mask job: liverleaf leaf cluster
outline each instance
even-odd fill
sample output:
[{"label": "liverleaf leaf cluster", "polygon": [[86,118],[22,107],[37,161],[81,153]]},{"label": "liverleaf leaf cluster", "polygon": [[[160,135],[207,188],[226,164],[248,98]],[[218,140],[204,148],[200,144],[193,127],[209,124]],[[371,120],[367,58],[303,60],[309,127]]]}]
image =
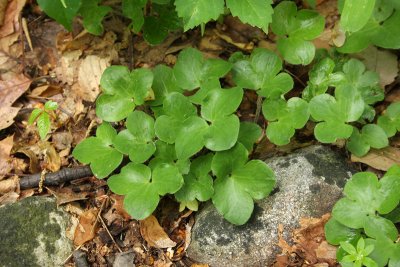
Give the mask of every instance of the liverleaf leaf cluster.
[{"label": "liverleaf leaf cluster", "polygon": [[[181,203],[181,208],[197,209],[199,201],[212,200],[220,212],[226,219],[235,224],[243,224],[249,219],[253,209],[253,201],[267,196],[273,189],[275,182],[274,174],[264,162],[255,160],[248,160],[248,156],[262,132],[257,124],[249,122],[241,122],[236,112],[243,98],[243,90],[241,86],[222,88],[219,79],[229,72],[233,64],[220,59],[205,59],[200,52],[191,47],[182,51],[174,68],[159,66],[153,70],[144,68],[131,71],[122,66],[111,66],[105,70],[100,81],[103,92],[97,100],[96,113],[105,122],[97,128],[96,135],[86,139],[77,145],[73,152],[74,157],[83,163],[90,164],[93,173],[99,178],[103,178],[115,172],[108,180],[109,187],[114,192],[125,196],[124,205],[127,211],[136,219],[142,219],[148,216],[155,210],[161,197],[167,194],[175,194],[175,198]],[[118,132],[108,122],[119,122]],[[145,103],[151,107],[151,111],[143,112]],[[289,78],[289,87],[292,82],[290,76],[282,73],[281,77]],[[128,163],[119,170],[124,157]],[[270,78],[276,77],[281,65]],[[267,85],[265,94],[269,94]]]},{"label": "liverleaf leaf cluster", "polygon": [[[344,193],[345,197],[339,200],[335,205],[332,212],[332,217],[325,226],[325,232],[328,242],[334,245],[340,245],[338,252],[338,259],[343,266],[354,266],[349,263],[355,263],[356,259],[373,264],[365,266],[384,266],[388,264],[395,267],[399,262],[400,245],[397,241],[398,231],[394,223],[398,221],[398,216],[387,216],[398,209],[400,197],[397,192],[400,190],[400,166],[394,165],[379,181],[375,174],[368,172],[361,172],[354,175],[347,183],[344,189]],[[360,257],[353,257],[358,254]]]},{"label": "liverleaf leaf cluster", "polygon": [[280,37],[277,42],[277,48],[287,62],[293,64],[300,64],[305,65],[310,64],[315,54],[315,46],[309,41],[314,39],[320,35],[324,29],[325,23],[324,17],[317,12],[316,11],[303,9],[298,11],[295,3],[290,1],[283,1],[275,7],[271,27],[273,32]]},{"label": "liverleaf leaf cluster", "polygon": [[250,57],[239,56],[237,61],[233,56],[230,61],[235,61],[232,72],[235,83],[244,88],[256,90],[258,95],[265,98],[262,107],[262,111],[269,124],[266,132],[269,139],[274,143],[278,145],[283,145],[289,143],[291,138],[294,134],[296,129],[300,129],[305,125],[309,118],[308,103],[300,98],[291,98],[287,103],[283,96],[293,88],[293,80],[289,74],[282,72],[282,60],[274,53],[268,50],[259,48],[254,50]]}]

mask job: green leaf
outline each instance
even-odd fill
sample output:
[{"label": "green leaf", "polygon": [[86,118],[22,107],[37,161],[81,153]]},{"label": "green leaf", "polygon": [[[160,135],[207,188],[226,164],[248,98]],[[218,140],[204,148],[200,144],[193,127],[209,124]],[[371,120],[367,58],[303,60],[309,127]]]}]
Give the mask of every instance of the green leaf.
[{"label": "green leaf", "polygon": [[86,30],[90,33],[95,35],[99,35],[103,34],[104,28],[103,30],[102,22],[103,18],[110,12],[112,11],[112,8],[108,6],[100,6],[97,4],[101,1],[97,0],[84,0],[79,11],[79,12],[83,18],[83,25]]},{"label": "green leaf", "polygon": [[161,105],[168,94],[174,92],[178,92],[182,93],[183,90],[179,87],[173,75],[173,70],[165,65],[158,65],[153,69],[154,79],[152,87],[155,96],[155,100],[150,102],[153,106]]},{"label": "green leaf", "polygon": [[37,119],[44,111],[41,109],[37,108],[33,110],[28,120],[28,124],[32,125]]},{"label": "green leaf", "polygon": [[[253,50],[253,51],[249,59],[242,59],[235,62],[232,71],[234,82],[239,86],[243,88],[258,90],[259,89],[264,89],[264,94],[268,94],[269,90],[276,90],[281,91],[280,95],[288,92],[293,86],[293,82],[287,86],[276,86],[279,88],[275,88],[275,86],[270,84],[272,80],[274,80],[279,72],[282,68],[282,61],[276,54],[269,50],[261,48],[257,48]],[[279,85],[279,83],[275,81],[275,85]]]},{"label": "green leaf", "polygon": [[81,0],[65,0],[66,7],[62,4],[61,0],[38,0],[37,2],[42,10],[49,16],[54,19],[59,23],[63,25],[68,31],[72,31],[72,22],[73,18],[77,15],[82,2]]},{"label": "green leaf", "polygon": [[201,52],[193,48],[187,48],[179,53],[178,59],[173,69],[176,80],[179,85],[182,89],[189,90],[193,90],[199,87],[204,83],[211,79],[218,79],[224,76],[228,73],[232,66],[230,62],[225,61],[221,59],[204,59],[204,58]]},{"label": "green leaf", "polygon": [[154,125],[154,120],[152,117],[141,111],[134,111],[128,116],[127,121],[127,130],[122,131],[118,134],[113,143],[116,149],[120,151],[121,153],[128,154],[131,161],[135,163],[142,163],[149,159],[153,154],[155,152],[156,148],[154,141],[155,136]]},{"label": "green leaf", "polygon": [[143,36],[147,42],[153,45],[160,44],[167,36],[169,31],[174,30],[181,28],[181,21],[178,16],[173,5],[157,5],[153,3],[152,6],[152,11],[153,15],[146,17],[144,22],[143,29]]},{"label": "green leaf", "polygon": [[348,253],[351,255],[357,255],[357,251],[355,247],[351,244],[347,242],[340,242],[340,246]]},{"label": "green leaf", "polygon": [[239,87],[227,89],[217,89],[210,91],[203,101],[201,108],[201,116],[205,119],[211,122],[223,117],[230,115],[236,111],[240,104],[242,100],[243,96],[243,89]]},{"label": "green leaf", "polygon": [[271,6],[273,0],[227,0],[226,5],[230,10],[232,15],[238,17],[243,22],[260,28],[266,33],[268,33],[268,26],[272,19],[273,10]]},{"label": "green leaf", "polygon": [[326,239],[330,244],[335,245],[339,245],[341,241],[342,242],[354,240],[358,240],[361,236],[360,230],[350,228],[340,223],[336,220],[332,218],[324,225]]},{"label": "green leaf", "polygon": [[391,104],[390,104],[383,115],[378,117],[378,119],[377,123],[386,133],[388,137],[393,137],[396,133],[396,132],[400,131],[400,102],[396,102]]},{"label": "green leaf", "polygon": [[57,102],[51,101],[52,100],[48,101],[47,101],[44,106],[44,109],[48,111],[52,110],[56,110],[58,107],[58,106]]},{"label": "green leaf", "polygon": [[132,28],[135,33],[141,32],[140,31],[144,23],[143,9],[146,5],[147,4],[147,0],[122,0],[122,11],[124,16],[132,20]]},{"label": "green leaf", "polygon": [[112,127],[109,123],[104,123],[99,126],[96,132],[97,137],[90,137],[84,140],[77,145],[73,151],[73,156],[79,161],[86,164],[90,164],[91,169],[94,175],[98,178],[104,178],[110,174],[119,166],[122,161],[123,155],[117,150],[110,145],[110,140],[113,140],[117,135],[116,131]]},{"label": "green leaf", "polygon": [[253,146],[261,136],[262,135],[262,131],[261,127],[257,124],[252,122],[246,122],[246,121],[240,123],[240,127],[239,132],[238,139],[237,141],[244,145],[249,152],[253,151]]},{"label": "green leaf", "polygon": [[110,177],[107,182],[111,190],[116,193],[122,195],[126,195],[124,202],[124,207],[132,217],[139,220],[148,217],[156,208],[159,201],[159,197],[168,193],[174,193],[179,190],[183,183],[183,178],[177,167],[169,164],[158,164],[152,171],[147,165],[130,163],[121,169],[121,173]]},{"label": "green leaf", "polygon": [[379,216],[369,216],[365,219],[364,224],[364,230],[366,234],[370,237],[375,238],[377,238],[381,236],[385,236],[389,238],[393,241],[395,241],[396,240],[398,236],[398,232],[396,226],[389,220]]},{"label": "green leaf", "polygon": [[38,115],[36,122],[40,137],[43,141],[45,139],[50,130],[50,127],[51,123],[49,114],[47,112],[43,112],[39,117]]},{"label": "green leaf", "polygon": [[361,172],[354,175],[346,184],[344,191],[346,197],[338,201],[335,205],[332,212],[333,217],[342,224],[352,228],[364,228],[366,221],[369,216],[374,216],[377,211],[382,214],[386,214],[393,210],[398,205],[400,197],[397,192],[400,190],[400,176],[391,175],[385,176],[379,182],[375,174],[368,172]]},{"label": "green leaf", "polygon": [[287,62],[291,64],[299,64],[306,65],[310,64],[313,59],[315,55],[315,47],[310,41],[306,41],[301,39],[297,37],[289,37],[287,38],[282,38],[277,41],[277,47],[279,51]]},{"label": "green leaf", "polygon": [[234,146],[237,141],[239,133],[240,123],[239,118],[233,114],[228,116],[218,118],[212,122],[207,131],[205,135],[205,146],[209,149],[213,151],[220,151],[229,149]]},{"label": "green leaf", "polygon": [[343,70],[346,80],[345,84],[350,84],[358,90],[362,96],[363,99],[366,104],[373,104],[384,99],[384,91],[380,88],[379,83],[380,79],[378,73],[370,71],[365,71],[365,65],[360,61],[355,59],[351,59],[343,65]]},{"label": "green leaf", "polygon": [[177,136],[179,131],[182,127],[184,120],[193,116],[196,116],[196,108],[186,97],[179,93],[174,92],[170,94],[164,99],[163,109],[166,115],[162,115],[156,119],[155,126],[155,131],[158,138],[163,141],[171,144],[175,142]]},{"label": "green leaf", "polygon": [[195,0],[191,1],[181,0],[175,0],[176,11],[181,18],[183,18],[184,24],[184,31],[186,31],[202,24],[204,24],[211,20],[216,20],[224,11],[224,7],[225,5],[223,0],[215,0],[211,1],[205,0]]},{"label": "green leaf", "polygon": [[277,5],[274,10],[273,20],[271,27],[274,33],[281,36],[276,43],[279,51],[287,62],[291,64],[299,64],[308,65],[314,57],[315,53],[315,46],[309,41],[319,36],[324,29],[325,23],[324,19],[318,12],[310,10],[305,10],[305,9],[298,11],[295,2],[283,1]]},{"label": "green leaf", "polygon": [[263,113],[265,118],[269,121],[266,133],[271,142],[277,145],[284,145],[289,143],[291,138],[295,134],[295,129],[299,129],[304,127],[310,116],[307,102],[300,98],[294,97],[289,99],[289,100],[286,104],[284,100],[278,100],[264,101],[263,106]]},{"label": "green leaf", "polygon": [[323,94],[316,96],[311,100],[309,105],[311,116],[317,121],[324,121],[317,124],[314,131],[315,136],[320,142],[327,143],[332,143],[339,139],[343,138],[344,139],[350,137],[353,131],[352,127],[345,123],[356,121],[360,118],[364,110],[364,102],[362,99],[360,94],[350,86],[342,86],[335,89],[335,97],[327,94]]},{"label": "green leaf", "polygon": [[344,31],[353,32],[359,31],[361,29],[366,25],[373,12],[375,4],[375,0],[346,0],[341,14],[340,24]]},{"label": "green leaf", "polygon": [[203,148],[205,144],[205,140],[204,136],[209,127],[206,121],[199,117],[193,116],[184,121],[182,127],[177,135],[175,147],[178,159],[186,159],[194,155],[198,152]]},{"label": "green leaf", "polygon": [[263,162],[258,160],[254,160],[247,162],[247,151],[245,147],[239,143],[232,149],[216,153],[212,162],[211,167],[212,171],[217,177],[214,184],[214,188],[215,192],[212,200],[218,211],[229,221],[234,224],[241,225],[245,223],[250,217],[254,206],[253,199],[261,199],[267,196],[272,190],[275,184],[275,179],[272,170]]},{"label": "green leaf", "polygon": [[189,203],[195,200],[206,201],[210,199],[214,193],[213,184],[213,179],[209,174],[211,170],[211,164],[213,157],[212,153],[199,157],[194,160],[191,165],[189,174],[184,176],[184,184],[181,189],[177,192],[175,194],[176,199],[180,202]]},{"label": "green leaf", "polygon": [[363,126],[363,127],[360,133],[358,129],[354,128],[353,132],[346,146],[348,150],[357,156],[360,157],[364,156],[369,151],[371,147],[373,148],[380,149],[388,146],[389,142],[386,134],[384,130],[380,126],[373,124],[368,124]]},{"label": "green leaf", "polygon": [[153,73],[147,69],[136,69],[130,73],[127,67],[121,66],[111,66],[106,69],[101,77],[100,84],[104,93],[96,100],[96,114],[105,121],[119,121],[127,117],[135,107],[136,105],[140,105],[144,103],[145,99],[150,92],[153,81]]}]

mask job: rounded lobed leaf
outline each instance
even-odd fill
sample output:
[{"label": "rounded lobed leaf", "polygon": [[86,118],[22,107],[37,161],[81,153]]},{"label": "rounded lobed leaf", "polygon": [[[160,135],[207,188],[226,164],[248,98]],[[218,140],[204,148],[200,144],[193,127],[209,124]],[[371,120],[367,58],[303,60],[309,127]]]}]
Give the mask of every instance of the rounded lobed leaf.
[{"label": "rounded lobed leaf", "polygon": [[207,96],[203,100],[201,111],[201,116],[207,120],[212,122],[216,120],[224,117],[230,115],[236,111],[240,104],[242,100],[243,96],[243,89],[239,87],[228,89],[215,89],[209,92]]}]

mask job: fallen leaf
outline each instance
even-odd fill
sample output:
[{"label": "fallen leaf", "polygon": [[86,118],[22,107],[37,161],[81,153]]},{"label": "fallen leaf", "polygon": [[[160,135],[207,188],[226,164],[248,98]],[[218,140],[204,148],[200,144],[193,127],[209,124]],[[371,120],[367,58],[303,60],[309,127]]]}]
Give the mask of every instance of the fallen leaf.
[{"label": "fallen leaf", "polygon": [[[26,77],[22,74],[15,74],[7,76],[7,80],[0,81],[0,118],[5,118],[5,122],[1,121],[0,126],[4,127],[8,127],[10,125],[10,121],[13,119],[18,111],[17,109],[10,109],[11,105],[30,87],[31,80]],[[0,130],[5,128],[0,128]]]},{"label": "fallen leaf", "polygon": [[83,245],[86,242],[91,240],[95,237],[97,230],[97,214],[98,210],[95,208],[88,210],[81,214],[79,218],[79,223],[77,227],[76,228],[74,236],[74,244],[77,246]]},{"label": "fallen leaf", "polygon": [[1,196],[0,197],[0,206],[8,204],[14,203],[18,200],[19,196],[19,194],[15,192],[10,192],[5,194]]},{"label": "fallen leaf", "polygon": [[19,180],[17,176],[12,176],[14,177],[4,180],[0,181],[0,194],[5,194],[11,192],[19,192]]},{"label": "fallen leaf", "polygon": [[8,137],[7,137],[2,140],[0,140],[0,180],[2,180],[6,174],[7,174],[13,169],[12,160],[10,157],[11,150],[13,146],[13,135]]},{"label": "fallen leaf", "polygon": [[146,240],[149,245],[150,246],[158,248],[167,248],[174,247],[176,246],[176,242],[172,241],[165,232],[158,222],[158,220],[152,215],[149,216],[149,217],[145,219],[140,221],[140,230],[142,237]]},{"label": "fallen leaf", "polygon": [[209,267],[209,265],[207,264],[192,264],[191,267]]},{"label": "fallen leaf", "polygon": [[400,102],[400,89],[398,88],[395,89],[390,91],[390,93],[385,96],[385,101],[392,103],[395,102]]},{"label": "fallen leaf", "polygon": [[400,164],[400,150],[397,148],[391,147],[387,147],[382,149],[377,150],[375,149],[371,149],[368,154],[362,157],[358,157],[354,155],[351,155],[351,160],[354,162],[360,162],[368,165],[376,169],[386,171],[392,166],[395,164]]},{"label": "fallen leaf", "polygon": [[106,58],[102,58],[98,56],[94,55],[90,55],[81,61],[78,72],[78,83],[73,86],[72,88],[79,97],[86,101],[93,102],[95,101],[100,92],[100,87],[99,87],[101,75],[108,66],[110,66],[112,60],[110,57]]},{"label": "fallen leaf", "polygon": [[11,107],[0,107],[0,130],[3,129],[5,129],[12,125],[14,122],[14,120],[13,120],[17,115],[20,109],[21,108]]},{"label": "fallen leaf", "polygon": [[61,160],[53,145],[49,142],[45,141],[40,141],[38,144],[39,150],[40,148],[40,153],[44,155],[45,164],[45,168],[53,172],[60,170],[61,164]]},{"label": "fallen leaf", "polygon": [[8,3],[8,0],[0,0],[0,26],[3,26],[4,23],[5,13]]},{"label": "fallen leaf", "polygon": [[398,75],[399,69],[398,65],[397,56],[393,53],[388,50],[381,50],[374,46],[369,46],[368,48],[359,53],[355,55],[362,60],[366,66],[368,70],[374,71],[378,73],[380,77],[380,84],[383,89],[387,85],[392,83]]},{"label": "fallen leaf", "polygon": [[328,241],[322,241],[321,243],[315,251],[318,258],[323,259],[337,260],[336,259],[337,247],[331,245],[326,242]]},{"label": "fallen leaf", "polygon": [[5,15],[2,28],[1,26],[0,29],[0,38],[4,37],[13,33],[19,30],[20,25],[19,24],[19,15],[25,5],[26,1],[27,0],[12,0],[14,1],[9,1],[9,3],[5,11]]},{"label": "fallen leaf", "polygon": [[46,188],[50,193],[56,197],[57,202],[57,206],[76,201],[81,200],[87,199],[89,194],[89,192],[75,192],[69,187],[65,187],[63,188],[55,188],[57,189]]}]

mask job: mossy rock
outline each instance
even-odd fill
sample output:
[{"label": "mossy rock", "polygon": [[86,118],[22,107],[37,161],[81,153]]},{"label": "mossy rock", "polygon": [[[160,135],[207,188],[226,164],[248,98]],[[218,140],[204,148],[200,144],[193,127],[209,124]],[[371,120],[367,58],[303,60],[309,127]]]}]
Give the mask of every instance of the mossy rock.
[{"label": "mossy rock", "polygon": [[9,267],[30,266],[34,267],[39,266],[61,266],[62,264],[72,252],[73,249],[72,242],[66,238],[65,233],[70,220],[68,214],[61,209],[57,208],[55,199],[46,197],[29,197],[19,202],[0,207],[0,266]]}]

